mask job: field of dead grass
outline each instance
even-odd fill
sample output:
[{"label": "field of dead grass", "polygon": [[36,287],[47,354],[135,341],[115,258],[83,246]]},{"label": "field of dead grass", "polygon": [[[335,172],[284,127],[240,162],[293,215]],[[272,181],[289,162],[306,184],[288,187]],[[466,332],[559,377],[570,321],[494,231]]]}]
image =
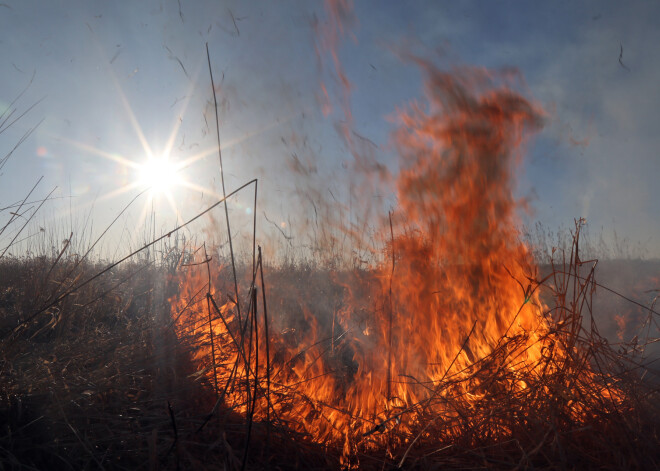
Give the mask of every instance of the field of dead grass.
[{"label": "field of dead grass", "polygon": [[[100,271],[101,265],[73,260],[53,260],[46,257],[0,259],[0,384],[0,469],[339,469],[342,450],[330,444],[318,444],[293,429],[255,419],[248,433],[248,418],[217,402],[210,376],[199,370],[193,359],[198,344],[176,336],[170,300],[178,288],[171,267],[136,261],[115,269],[77,290],[71,288]],[[429,416],[419,410],[419,436],[407,436],[404,445],[355,455],[352,464],[367,469],[392,469],[401,463],[407,469],[656,469],[660,464],[660,419],[657,373],[651,358],[634,355],[642,340],[610,347],[608,340],[590,330],[586,307],[581,320],[587,330],[577,328],[575,357],[559,372],[541,379],[534,390],[522,396],[496,387],[506,383],[507,370],[497,367],[504,361],[506,346],[482,360],[474,375],[491,382],[490,391],[472,408],[461,408],[453,418]],[[267,269],[273,336],[307,328],[302,309],[312,307],[322,327],[332,336],[331,312],[341,299],[343,287],[336,283],[337,276],[320,268],[290,266]],[[602,375],[596,382],[609,382],[626,396],[622,403],[596,397],[593,382],[584,377],[579,365],[599,363]],[[584,404],[587,417],[571,418],[569,403]],[[439,425],[454,429],[450,443]],[[44,311],[43,309],[68,290],[72,292]],[[509,431],[504,435],[488,434],[503,427]],[[250,432],[249,453],[244,452]],[[397,434],[395,427],[384,433]],[[554,390],[550,397],[542,391]]]}]

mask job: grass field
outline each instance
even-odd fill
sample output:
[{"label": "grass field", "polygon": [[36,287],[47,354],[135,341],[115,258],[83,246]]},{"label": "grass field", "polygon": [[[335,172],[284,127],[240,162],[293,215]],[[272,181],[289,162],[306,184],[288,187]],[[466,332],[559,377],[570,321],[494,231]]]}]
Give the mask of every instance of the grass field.
[{"label": "grass field", "polygon": [[[369,446],[357,442],[347,458],[341,442],[319,442],[303,427],[273,417],[267,420],[234,399],[218,400],[217,390],[229,384],[214,385],[208,357],[200,362],[199,350],[206,344],[197,336],[181,336],[173,319],[182,315],[169,300],[179,295],[179,274],[192,268],[144,261],[126,263],[76,290],[80,283],[101,271],[100,264],[45,257],[7,258],[0,259],[0,332],[1,336],[0,459],[2,469],[335,469],[343,465],[374,469],[390,469],[400,464],[407,469],[529,469],[655,469],[660,462],[657,367],[637,365],[654,359],[640,356],[641,336],[633,343],[617,342],[617,335],[629,341],[635,325],[643,326],[644,309],[627,310],[627,327],[600,314],[599,323],[609,323],[607,339],[591,332],[589,317],[585,315],[578,333],[565,332],[564,341],[574,339],[576,357],[560,372],[540,377],[550,395],[523,394],[492,388],[477,402],[461,406],[462,413],[451,419],[429,415],[432,411],[416,411],[414,422],[405,432],[389,424],[376,432],[383,437]],[[273,410],[284,416],[287,401],[315,401],[290,389],[277,389],[275,370],[291,358],[291,348],[304,357],[315,347],[303,339],[313,324],[318,331],[313,338],[334,339],[338,353],[326,348],[322,352],[349,383],[357,368],[351,357],[350,344],[342,343],[332,321],[333,311],[345,297],[345,273],[306,266],[266,267],[271,337],[270,363]],[[606,277],[638,274],[641,289],[647,274],[657,273],[657,262],[614,261],[603,264]],[[509,380],[501,365],[504,358],[492,353],[486,367],[460,382],[474,381],[475,375],[488,375],[505,385]],[[598,384],[618,389],[622,400],[610,401],[597,395]],[[214,283],[232,285],[228,268],[218,271]],[[217,337],[218,348],[232,349],[231,341]],[[572,403],[580,404],[581,414],[570,414]],[[69,291],[68,295],[47,309],[42,308]],[[238,384],[243,380],[227,378],[226,373],[217,376]],[[584,377],[587,368],[598,373],[593,377]],[[455,432],[448,434],[442,428],[452,426]],[[449,392],[458,384],[445,384]],[[626,288],[614,279],[615,288]],[[223,355],[215,353],[219,364]]]},{"label": "grass field", "polygon": [[[393,136],[402,163],[397,175],[389,175],[381,165],[361,170],[365,190],[377,175],[389,183],[398,205],[383,217],[372,217],[371,196],[361,199],[364,219],[353,206],[347,220],[338,203],[314,221],[314,245],[297,257],[292,242],[285,256],[267,261],[256,243],[257,179],[226,195],[251,187],[255,192],[252,252],[236,256],[226,197],[159,238],[152,233],[138,249],[128,247],[111,263],[93,254],[105,231],[94,242],[80,234],[58,237],[35,228],[26,250],[18,250],[21,235],[50,195],[26,209],[28,197],[2,216],[0,264],[0,469],[525,469],[660,469],[660,379],[658,375],[658,261],[586,259],[581,219],[559,249],[522,241],[516,225],[520,203],[514,196],[514,174],[525,135],[543,126],[544,112],[499,76],[477,67],[445,72],[424,62],[428,106],[409,106]],[[230,242],[221,248],[184,240],[179,230],[224,203],[226,228],[217,220],[208,233]],[[360,257],[336,244],[341,238],[360,247]],[[306,195],[318,217],[316,202]]]}]

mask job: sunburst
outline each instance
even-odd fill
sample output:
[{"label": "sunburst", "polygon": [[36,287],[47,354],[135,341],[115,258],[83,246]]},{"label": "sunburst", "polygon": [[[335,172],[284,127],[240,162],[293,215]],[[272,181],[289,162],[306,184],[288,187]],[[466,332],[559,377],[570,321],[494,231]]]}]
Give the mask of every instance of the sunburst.
[{"label": "sunburst", "polygon": [[[148,141],[134,112],[113,71],[109,71],[129,122],[140,144],[141,149],[131,153],[110,152],[81,142],[59,138],[84,151],[119,164],[129,179],[119,187],[100,196],[95,202],[111,199],[126,193],[140,191],[148,196],[143,198],[144,204],[137,225],[142,225],[157,201],[165,199],[177,219],[181,219],[180,209],[176,202],[181,200],[175,194],[177,189],[186,189],[212,197],[223,198],[214,189],[194,183],[186,178],[185,170],[201,160],[218,153],[217,145],[206,149],[184,159],[173,152],[175,143],[179,137],[179,131],[191,98],[194,94],[199,69],[194,75],[189,88],[186,92],[179,118],[175,122],[164,145]],[[294,114],[271,121],[257,129],[251,130],[240,136],[236,136],[223,142],[221,148],[223,152],[228,149],[291,120]]]}]

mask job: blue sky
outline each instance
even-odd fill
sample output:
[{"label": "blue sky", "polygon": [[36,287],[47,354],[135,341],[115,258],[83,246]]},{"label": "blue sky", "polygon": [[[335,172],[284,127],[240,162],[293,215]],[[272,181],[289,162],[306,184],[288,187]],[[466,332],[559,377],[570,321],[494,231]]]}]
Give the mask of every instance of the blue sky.
[{"label": "blue sky", "polygon": [[[24,132],[43,119],[37,130],[21,145],[0,172],[0,208],[22,199],[41,175],[45,176],[34,194],[43,197],[56,186],[55,195],[68,198],[45,204],[36,220],[38,224],[64,232],[83,223],[89,215],[99,233],[139,191],[137,187],[108,198],[135,181],[137,171],[99,154],[113,154],[138,163],[146,157],[137,127],[155,153],[163,149],[176,126],[171,158],[181,162],[215,146],[205,44],[209,44],[216,82],[221,83],[219,101],[228,190],[256,177],[260,179],[259,218],[265,214],[278,224],[289,221],[298,204],[293,188],[300,185],[288,171],[293,152],[304,161],[315,161],[328,188],[342,189],[350,156],[334,127],[344,117],[336,105],[330,116],[323,116],[317,99],[322,81],[332,85],[331,67],[318,61],[313,23],[326,21],[322,2],[292,1],[267,2],[156,0],[136,2],[3,0],[0,10],[0,113],[28,84],[34,73],[34,80],[15,107],[19,113],[43,98],[29,114],[0,136],[0,157],[10,150]],[[379,157],[390,166],[396,162],[387,145],[393,111],[421,94],[420,72],[395,52],[407,49],[436,60],[440,65],[466,64],[493,68],[516,67],[524,76],[528,93],[548,111],[548,123],[536,137],[519,176],[517,194],[531,198],[534,214],[521,216],[528,225],[540,220],[549,230],[572,226],[574,218],[586,217],[592,233],[602,232],[608,244],[615,233],[640,255],[660,257],[660,214],[657,186],[660,173],[658,84],[660,80],[659,29],[660,5],[654,2],[440,2],[365,2],[355,4],[355,19],[339,53],[352,87],[351,100],[355,131],[379,145]],[[212,153],[187,165],[180,174],[199,187],[220,191],[217,155]],[[110,251],[132,236],[136,240],[148,196],[140,198],[121,219],[106,242]],[[178,187],[172,196],[184,220],[215,201],[210,192]],[[157,198],[157,231],[170,229],[176,219],[166,199]],[[247,196],[232,202],[232,214],[250,216],[251,204]],[[261,228],[271,224],[260,219]]]}]

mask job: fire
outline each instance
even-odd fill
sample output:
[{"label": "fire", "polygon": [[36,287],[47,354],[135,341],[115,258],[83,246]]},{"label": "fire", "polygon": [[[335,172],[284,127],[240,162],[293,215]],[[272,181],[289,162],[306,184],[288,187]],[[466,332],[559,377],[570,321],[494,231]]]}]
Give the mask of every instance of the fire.
[{"label": "fire", "polygon": [[[510,416],[498,417],[498,401],[512,401],[528,395],[553,394],[572,418],[582,414],[570,381],[568,357],[577,355],[573,345],[568,344],[561,324],[550,319],[539,297],[535,265],[515,229],[518,204],[513,195],[515,169],[521,162],[526,137],[542,127],[544,114],[541,108],[516,91],[515,75],[464,67],[447,73],[420,61],[426,76],[425,100],[414,103],[398,113],[399,127],[393,138],[402,162],[396,183],[398,208],[382,221],[381,236],[385,256],[369,270],[335,272],[335,283],[343,287],[343,301],[331,320],[315,313],[315,303],[301,300],[301,317],[287,327],[286,305],[272,302],[285,287],[265,284],[270,330],[266,332],[261,290],[243,293],[242,311],[238,311],[232,283],[221,269],[208,270],[206,263],[179,270],[179,295],[170,301],[180,341],[192,344],[201,374],[213,385],[224,404],[244,414],[300,432],[316,442],[343,448],[347,466],[356,449],[402,449],[434,431],[434,439],[444,444],[460,437],[462,425],[478,412],[487,419],[490,438],[512,434]],[[527,420],[534,411],[516,410],[514,421]],[[611,388],[600,388],[597,393],[600,397],[615,397]],[[546,382],[550,375],[569,379]]]},{"label": "fire", "polygon": [[[516,203],[512,194],[512,178],[524,131],[538,129],[542,121],[542,111],[507,87],[493,84],[499,79],[486,71],[470,69],[458,70],[451,74],[441,72],[425,64],[428,76],[426,105],[416,104],[401,114],[402,126],[395,137],[405,165],[397,182],[400,211],[392,217],[398,223],[400,235],[393,240],[392,249],[397,262],[393,276],[396,310],[404,315],[397,315],[395,350],[404,352],[402,370],[413,368],[433,382],[443,376],[452,362],[460,369],[489,353],[503,336],[528,335],[532,345],[545,329],[538,313],[541,307],[530,283],[534,273],[526,247],[518,240],[515,225]],[[474,332],[457,358],[456,346],[460,346],[474,326]],[[527,350],[528,361],[534,361],[534,354]],[[416,337],[412,353],[407,346]]]}]

